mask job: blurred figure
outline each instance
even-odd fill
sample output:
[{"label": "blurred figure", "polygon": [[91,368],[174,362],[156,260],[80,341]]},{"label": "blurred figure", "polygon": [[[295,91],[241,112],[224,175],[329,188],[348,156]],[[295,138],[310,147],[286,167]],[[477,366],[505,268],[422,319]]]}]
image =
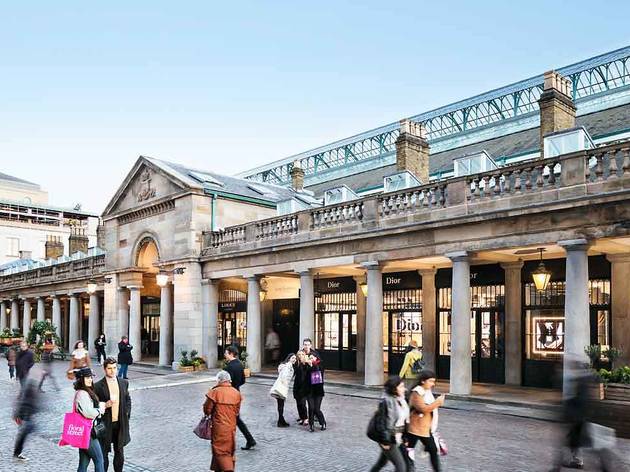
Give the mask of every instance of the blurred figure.
[{"label": "blurred figure", "polygon": [[54,375],[52,366],[53,356],[51,349],[47,349],[42,352],[41,359],[41,364],[42,372],[41,379],[39,384],[39,388],[40,392],[44,392],[43,387],[43,382],[49,377],[56,391],[59,391],[60,389],[57,383]]},{"label": "blurred figure", "polygon": [[142,327],[141,332],[141,353],[144,354],[148,354],[149,352],[149,333],[146,328]]},{"label": "blurred figure", "polygon": [[15,363],[16,371],[16,375],[19,382],[22,387],[23,387],[29,374],[30,369],[34,366],[34,357],[33,353],[30,349],[28,344],[25,340],[20,343],[20,351],[17,353]]},{"label": "blurred figure", "polygon": [[98,362],[102,365],[103,361],[106,359],[106,355],[105,348],[107,344],[105,334],[101,334],[95,341],[94,344],[97,355]]},{"label": "blurred figure", "polygon": [[280,358],[280,353],[281,343],[279,335],[274,331],[273,327],[269,327],[267,333],[265,344],[265,349],[268,353],[268,357],[273,363],[277,362]]},{"label": "blurred figure", "polygon": [[40,411],[39,386],[41,379],[41,371],[36,367],[29,376],[25,379],[21,389],[20,394],[17,400],[13,417],[14,421],[18,424],[19,428],[14,447],[13,456],[14,460],[24,462],[29,459],[23,454],[24,445],[28,436],[36,429],[35,416]]},{"label": "blurred figure", "polygon": [[241,396],[238,390],[232,386],[232,379],[229,372],[222,370],[217,375],[217,385],[206,394],[206,399],[203,407],[204,415],[211,416],[212,426],[212,459],[210,470],[214,471],[231,472],[235,470],[236,453],[235,455],[236,444],[235,435],[241,402]]},{"label": "blurred figure", "polygon": [[10,379],[11,381],[16,380],[17,380],[15,371],[16,361],[16,352],[14,348],[10,347],[7,352],[7,357]]}]

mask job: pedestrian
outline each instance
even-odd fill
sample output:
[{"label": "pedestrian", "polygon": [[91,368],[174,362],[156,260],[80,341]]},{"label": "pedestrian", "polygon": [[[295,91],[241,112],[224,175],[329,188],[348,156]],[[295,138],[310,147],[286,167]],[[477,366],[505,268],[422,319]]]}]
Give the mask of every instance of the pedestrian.
[{"label": "pedestrian", "polygon": [[149,352],[149,333],[146,328],[142,327],[141,332],[141,353],[144,354],[148,354]]},{"label": "pedestrian", "polygon": [[308,385],[306,381],[307,369],[306,360],[306,356],[302,350],[301,350],[296,353],[297,362],[294,367],[293,395],[296,403],[298,414],[298,424],[303,425],[308,425],[307,397],[308,391]]},{"label": "pedestrian", "polygon": [[380,450],[380,454],[376,464],[369,470],[372,472],[380,471],[389,461],[394,465],[396,472],[407,472],[407,463],[403,454],[403,435],[406,424],[409,418],[409,408],[405,399],[405,385],[402,379],[398,376],[393,376],[388,379],[384,385],[384,393],[381,406],[384,408],[386,420],[386,435],[388,439],[382,443],[379,443]]},{"label": "pedestrian", "polygon": [[405,437],[409,459],[413,463],[415,461],[414,450],[417,443],[421,442],[430,457],[431,464],[434,471],[439,472],[440,470],[438,447],[434,436],[437,431],[438,425],[438,409],[444,405],[445,397],[441,396],[435,397],[432,391],[436,382],[435,374],[429,370],[420,372],[417,383],[412,390],[410,397],[410,416],[409,423]]},{"label": "pedestrian", "polygon": [[[107,402],[100,402],[93,389],[93,373],[90,367],[85,367],[75,371],[74,376],[75,380],[74,385],[76,392],[73,406],[74,410],[85,418],[93,421],[101,416],[105,413],[106,409],[111,407],[113,403],[111,400]],[[104,472],[104,462],[103,453],[99,442],[92,432],[88,449],[79,449],[79,464],[76,472],[87,472],[90,461],[94,462],[94,472]]]},{"label": "pedestrian", "polygon": [[314,418],[317,418],[322,431],[326,430],[326,423],[325,418],[321,410],[321,406],[324,396],[324,371],[320,358],[316,357],[313,350],[311,354],[306,356],[306,386],[308,409],[308,423],[310,432],[314,432]]},{"label": "pedestrian", "polygon": [[41,355],[41,359],[42,373],[40,382],[39,387],[40,392],[44,392],[43,388],[43,384],[45,380],[49,378],[53,385],[56,391],[59,391],[60,389],[57,383],[52,366],[53,356],[52,352],[52,348],[48,349],[44,349]]},{"label": "pedestrian", "polygon": [[105,349],[107,344],[105,334],[101,334],[95,341],[94,344],[97,355],[98,362],[102,365],[103,362],[106,358],[106,353]]},{"label": "pedestrian", "polygon": [[[245,382],[243,366],[238,357],[240,352],[233,346],[228,346],[224,351],[224,357],[227,362],[225,369],[230,375],[231,380],[231,384],[236,390],[240,392],[240,388]],[[255,447],[256,442],[246,425],[242,420],[239,413],[237,417],[237,425],[239,430],[244,436],[246,440],[246,445],[240,448],[243,450],[249,450]]]},{"label": "pedestrian", "polygon": [[118,362],[119,366],[118,377],[125,379],[128,379],[128,369],[129,365],[133,364],[133,357],[131,352],[134,348],[129,343],[128,336],[122,336],[121,340],[118,344],[119,353],[118,354]]},{"label": "pedestrian", "polygon": [[419,349],[417,341],[411,340],[408,346],[408,350],[404,358],[403,364],[400,370],[399,375],[405,383],[407,391],[410,391],[417,383],[418,376],[424,367],[422,357],[422,351]]},{"label": "pedestrian", "polygon": [[16,370],[16,352],[14,348],[10,347],[7,352],[7,357],[10,379],[12,381],[17,381],[15,370]]},{"label": "pedestrian", "polygon": [[214,471],[231,472],[235,470],[236,451],[236,442],[235,435],[241,403],[241,396],[238,390],[232,386],[232,379],[229,372],[222,370],[217,375],[217,385],[207,392],[203,410],[204,414],[211,417],[212,430],[211,434],[212,458],[210,470]]},{"label": "pedestrian", "polygon": [[302,350],[306,356],[311,356],[311,355],[315,357],[319,360],[321,360],[321,356],[320,355],[312,346],[312,342],[310,338],[305,338],[303,341]]},{"label": "pedestrian", "polygon": [[14,460],[24,462],[29,459],[23,453],[24,445],[28,436],[36,429],[35,416],[40,409],[39,390],[39,385],[40,381],[39,377],[40,373],[33,369],[33,372],[25,382],[18,398],[13,416],[14,420],[19,427],[18,433],[14,445],[13,456]]},{"label": "pedestrian", "polygon": [[91,368],[91,360],[88,352],[83,341],[79,339],[75,344],[70,363],[69,369],[67,373],[68,380],[74,380],[74,372],[81,369],[85,367]]},{"label": "pedestrian", "polygon": [[278,412],[278,419],[277,426],[280,427],[290,427],[289,426],[284,417],[284,406],[288,395],[289,385],[294,375],[294,366],[297,361],[296,355],[291,353],[287,357],[284,362],[278,366],[278,377],[274,383],[270,391],[270,395],[276,399]]},{"label": "pedestrian", "polygon": [[25,341],[20,341],[20,349],[16,356],[15,362],[16,376],[21,386],[24,386],[30,370],[34,364],[34,357],[33,353],[30,349],[28,343]]},{"label": "pedestrian", "polygon": [[280,358],[281,341],[279,336],[277,332],[273,328],[269,326],[265,342],[265,349],[268,354],[268,358],[275,364]]},{"label": "pedestrian", "polygon": [[105,429],[103,437],[99,438],[104,460],[104,470],[107,471],[109,466],[109,454],[113,446],[114,457],[113,466],[115,472],[122,472],[124,465],[124,448],[130,441],[130,431],[129,424],[131,409],[131,399],[128,388],[128,381],[117,377],[117,360],[111,356],[104,360],[103,367],[105,376],[94,384],[94,391],[100,402],[112,401],[111,406],[107,408],[102,418]]}]

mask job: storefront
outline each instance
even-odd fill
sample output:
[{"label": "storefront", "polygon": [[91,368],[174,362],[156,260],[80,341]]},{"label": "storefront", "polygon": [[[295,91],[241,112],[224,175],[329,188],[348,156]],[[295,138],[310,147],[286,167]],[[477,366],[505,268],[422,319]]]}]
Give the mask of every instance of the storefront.
[{"label": "storefront", "polygon": [[[280,351],[280,360],[284,359],[290,353],[294,353],[301,348],[299,336],[299,325],[300,303],[299,298],[295,299],[276,299],[272,300],[273,314],[272,322],[274,331],[278,334],[281,342]],[[275,361],[266,353],[266,362],[277,365],[279,361]]]},{"label": "storefront", "polygon": [[316,336],[315,345],[321,356],[326,368],[332,369],[352,371],[356,370],[357,316],[356,281],[351,277],[315,279],[315,330]]},{"label": "storefront", "polygon": [[418,271],[408,271],[410,272],[388,273],[383,275],[383,346],[385,371],[391,374],[398,374],[403,363],[407,347],[412,340],[416,341],[419,347],[422,347],[422,279]]},{"label": "storefront", "polygon": [[[470,268],[471,336],[472,378],[474,382],[505,383],[505,337],[504,333],[505,321],[505,297],[504,270],[497,264],[491,265],[473,266]],[[436,275],[436,287],[438,294],[437,320],[438,332],[437,375],[441,378],[449,378],[450,374],[452,290],[452,269],[439,269]]]},{"label": "storefront", "polygon": [[228,289],[221,291],[219,300],[217,326],[217,346],[219,359],[223,359],[223,353],[226,346],[233,345],[239,347],[239,351],[246,349],[247,335],[246,337],[247,317],[247,294],[238,290]]},{"label": "storefront", "polygon": [[[537,291],[530,274],[539,266],[537,261],[526,262],[522,270],[523,290],[523,324],[524,330],[523,341],[524,345],[523,374],[523,385],[536,387],[561,388],[562,359],[564,351],[565,289],[565,259],[544,260],[546,268],[551,272],[551,279],[545,290]],[[612,334],[611,317],[611,275],[610,263],[602,256],[589,257],[589,285],[591,344],[600,344],[604,348],[609,346]]]}]

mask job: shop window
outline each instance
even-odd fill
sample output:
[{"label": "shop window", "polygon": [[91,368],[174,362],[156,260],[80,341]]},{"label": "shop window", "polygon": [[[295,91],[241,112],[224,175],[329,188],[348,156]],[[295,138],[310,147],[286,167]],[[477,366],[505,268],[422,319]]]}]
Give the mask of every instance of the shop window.
[{"label": "shop window", "polygon": [[316,348],[322,350],[351,350],[355,347],[352,342],[356,340],[357,331],[356,308],[356,292],[351,293],[345,292],[343,293],[334,293],[320,294],[315,297],[316,317],[315,316],[316,326]]}]

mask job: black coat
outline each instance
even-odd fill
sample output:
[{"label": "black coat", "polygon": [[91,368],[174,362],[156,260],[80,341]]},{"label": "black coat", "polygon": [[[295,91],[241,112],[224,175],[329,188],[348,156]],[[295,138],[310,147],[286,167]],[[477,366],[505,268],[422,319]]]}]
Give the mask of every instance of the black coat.
[{"label": "black coat", "polygon": [[106,338],[102,337],[104,338],[99,337],[94,341],[94,345],[97,351],[100,352],[105,352],[105,347],[107,343],[106,342]]},{"label": "black coat", "polygon": [[133,358],[131,352],[133,348],[132,346],[121,341],[118,344],[119,353],[118,356],[118,364],[124,364],[129,365],[133,364]]},{"label": "black coat", "polygon": [[297,363],[294,368],[295,374],[293,384],[293,395],[296,400],[298,400],[306,397],[308,393],[309,387],[307,381],[307,372],[306,365]]},{"label": "black coat", "polygon": [[225,370],[230,373],[231,379],[231,383],[233,387],[240,391],[240,388],[245,382],[244,370],[241,362],[237,359],[234,359],[226,365]]},{"label": "black coat", "polygon": [[[118,399],[119,403],[119,413],[118,417],[119,429],[118,442],[119,440],[119,447],[124,447],[130,442],[129,421],[131,410],[131,399],[128,389],[128,381],[117,377],[120,398]],[[105,453],[111,451],[112,435],[112,417],[111,408],[107,408],[105,413],[102,417],[102,421],[106,428],[105,436],[99,440],[102,448]],[[94,384],[94,391],[100,402],[106,402],[111,399],[107,382],[105,377]]]},{"label": "black coat", "polygon": [[[315,366],[310,366],[306,365],[306,385],[305,390],[308,395],[314,397],[324,397],[324,371],[321,365]],[[320,371],[322,378],[322,383],[318,384],[311,384],[311,373],[316,371]]]},{"label": "black coat", "polygon": [[15,364],[16,370],[16,375],[18,379],[22,379],[27,377],[30,370],[34,364],[34,358],[33,353],[29,348],[25,351],[21,350],[17,353],[16,358]]}]

